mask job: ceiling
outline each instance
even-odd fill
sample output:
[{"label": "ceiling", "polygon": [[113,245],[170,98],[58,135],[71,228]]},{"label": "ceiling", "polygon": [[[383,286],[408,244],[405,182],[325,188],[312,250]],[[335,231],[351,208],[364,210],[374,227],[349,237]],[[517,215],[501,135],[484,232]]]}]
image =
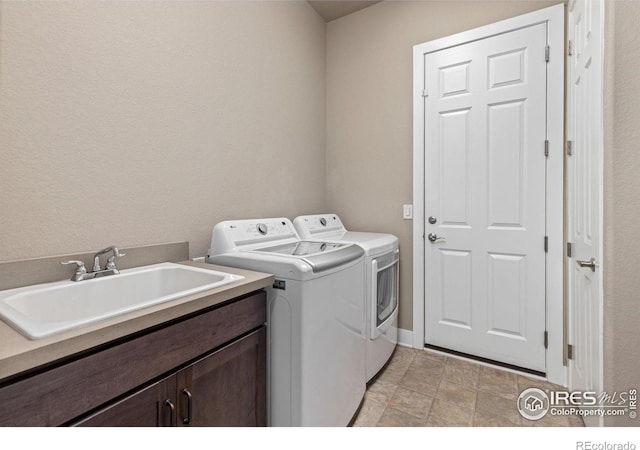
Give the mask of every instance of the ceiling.
[{"label": "ceiling", "polygon": [[374,1],[357,1],[343,0],[339,1],[329,0],[323,0],[315,1],[307,0],[308,2],[325,21],[328,22],[347,15],[380,2],[382,0]]}]

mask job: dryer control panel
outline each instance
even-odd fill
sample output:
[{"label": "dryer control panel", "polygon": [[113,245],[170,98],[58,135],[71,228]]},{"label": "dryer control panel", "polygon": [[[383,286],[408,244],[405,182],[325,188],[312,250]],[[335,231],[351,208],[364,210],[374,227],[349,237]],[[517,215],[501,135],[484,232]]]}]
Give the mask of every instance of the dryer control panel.
[{"label": "dryer control panel", "polygon": [[324,214],[320,215],[315,215],[299,216],[294,219],[294,224],[301,238],[307,239],[319,233],[323,233],[333,231],[346,231],[346,230],[339,217],[335,214]]}]

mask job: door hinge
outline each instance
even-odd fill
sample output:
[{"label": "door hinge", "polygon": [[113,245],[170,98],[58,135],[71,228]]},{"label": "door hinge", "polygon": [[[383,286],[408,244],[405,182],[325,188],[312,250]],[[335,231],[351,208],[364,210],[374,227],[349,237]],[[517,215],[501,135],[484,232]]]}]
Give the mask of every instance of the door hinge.
[{"label": "door hinge", "polygon": [[544,239],[544,250],[546,254],[548,251],[548,236],[545,236]]},{"label": "door hinge", "polygon": [[568,56],[572,56],[573,45],[571,40],[569,40],[567,46],[567,54]]},{"label": "door hinge", "polygon": [[573,143],[573,142],[569,140],[569,141],[566,142],[566,151],[568,156],[572,156],[573,152],[573,147],[572,149]]},{"label": "door hinge", "polygon": [[429,96],[429,91],[428,89],[424,89],[422,92],[422,97],[425,98]]},{"label": "door hinge", "polygon": [[549,140],[545,140],[544,147],[544,151],[545,157],[548,157],[549,155]]},{"label": "door hinge", "polygon": [[549,62],[550,58],[550,47],[551,46],[547,45],[545,47],[545,61],[548,62]]},{"label": "door hinge", "polygon": [[572,256],[572,243],[568,242],[567,243],[567,257],[571,258]]},{"label": "door hinge", "polygon": [[567,359],[572,360],[573,360],[574,349],[573,345],[569,344],[567,346]]},{"label": "door hinge", "polygon": [[544,348],[547,349],[548,349],[548,331],[545,331],[544,334]]}]

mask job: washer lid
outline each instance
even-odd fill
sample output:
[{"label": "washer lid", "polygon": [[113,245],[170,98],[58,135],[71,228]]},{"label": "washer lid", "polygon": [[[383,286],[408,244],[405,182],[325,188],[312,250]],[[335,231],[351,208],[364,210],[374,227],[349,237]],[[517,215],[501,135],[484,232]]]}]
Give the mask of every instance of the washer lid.
[{"label": "washer lid", "polygon": [[323,242],[303,241],[292,242],[269,247],[255,249],[255,251],[284,254],[296,256],[305,256],[320,253],[337,249],[345,246],[349,244]]},{"label": "washer lid", "polygon": [[363,249],[356,245],[337,243],[306,241],[299,241],[269,247],[254,249],[254,252],[278,254],[298,257],[309,265],[314,273],[334,268],[358,259],[364,255]]}]

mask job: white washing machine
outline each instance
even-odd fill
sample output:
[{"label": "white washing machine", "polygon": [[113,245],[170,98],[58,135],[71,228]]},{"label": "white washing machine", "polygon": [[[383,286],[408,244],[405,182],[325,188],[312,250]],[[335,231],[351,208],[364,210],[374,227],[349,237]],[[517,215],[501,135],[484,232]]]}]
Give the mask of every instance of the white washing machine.
[{"label": "white washing machine", "polygon": [[267,319],[268,345],[268,418],[270,426],[347,426],[354,416],[363,398],[366,387],[364,379],[365,361],[364,320],[364,288],[360,280],[364,275],[364,251],[358,246],[346,243],[332,243],[317,241],[303,241],[299,238],[291,221],[286,218],[223,221],[214,227],[207,262],[275,274],[276,281],[267,291],[268,311]]},{"label": "white washing machine", "polygon": [[298,216],[293,222],[297,232],[302,239],[320,240],[329,242],[358,244],[365,252],[365,272],[364,279],[365,287],[366,381],[370,381],[388,361],[398,342],[399,245],[397,236],[388,234],[347,231],[338,216],[333,214]]}]

